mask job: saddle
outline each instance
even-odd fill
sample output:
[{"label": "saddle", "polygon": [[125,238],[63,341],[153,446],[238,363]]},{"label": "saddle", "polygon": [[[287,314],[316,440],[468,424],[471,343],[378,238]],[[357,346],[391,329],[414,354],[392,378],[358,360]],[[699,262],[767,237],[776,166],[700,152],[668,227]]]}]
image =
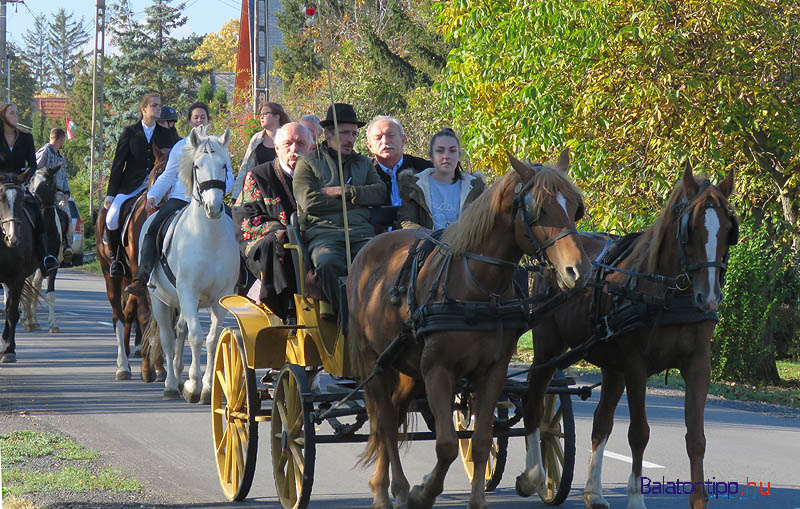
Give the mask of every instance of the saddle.
[{"label": "saddle", "polygon": [[167,259],[167,255],[175,229],[178,220],[187,208],[182,208],[173,212],[167,217],[163,221],[160,226],[156,236],[156,252],[159,253],[159,262],[165,274],[172,285],[175,286],[176,282],[176,278],[169,265]]},{"label": "saddle", "polygon": [[134,211],[141,200],[146,200],[146,190],[143,190],[142,192],[126,200],[119,209],[120,222],[124,225],[120,231],[123,246],[128,247],[128,232],[133,211]]}]

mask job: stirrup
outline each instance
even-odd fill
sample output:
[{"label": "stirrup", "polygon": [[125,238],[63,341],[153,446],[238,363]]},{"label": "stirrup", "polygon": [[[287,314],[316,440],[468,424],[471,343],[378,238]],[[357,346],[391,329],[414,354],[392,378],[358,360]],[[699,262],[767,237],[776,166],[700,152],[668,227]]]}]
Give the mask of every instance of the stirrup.
[{"label": "stirrup", "polygon": [[57,259],[52,255],[49,254],[44,257],[42,264],[43,263],[44,268],[47,273],[53,272],[59,268],[59,263]]},{"label": "stirrup", "polygon": [[125,274],[125,268],[123,264],[117,260],[113,260],[109,268],[109,273],[110,277],[123,277]]}]

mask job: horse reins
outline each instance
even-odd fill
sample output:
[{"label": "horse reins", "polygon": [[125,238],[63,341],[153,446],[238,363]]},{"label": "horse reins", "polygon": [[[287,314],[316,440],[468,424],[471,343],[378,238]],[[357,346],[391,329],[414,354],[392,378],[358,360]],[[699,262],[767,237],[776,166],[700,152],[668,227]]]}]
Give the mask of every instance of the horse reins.
[{"label": "horse reins", "polygon": [[202,198],[201,196],[204,191],[211,189],[219,189],[224,193],[226,188],[226,184],[224,180],[212,179],[200,182],[197,176],[197,172],[198,166],[193,163],[192,171],[193,171],[194,190],[196,191],[197,196],[195,196],[195,192],[193,190],[192,197],[193,199],[202,204]]}]

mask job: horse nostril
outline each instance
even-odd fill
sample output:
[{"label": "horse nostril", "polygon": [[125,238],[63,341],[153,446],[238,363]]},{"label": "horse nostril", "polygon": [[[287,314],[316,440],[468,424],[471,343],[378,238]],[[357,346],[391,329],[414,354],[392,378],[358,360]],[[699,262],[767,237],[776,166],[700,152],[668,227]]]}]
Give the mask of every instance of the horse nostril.
[{"label": "horse nostril", "polygon": [[565,273],[572,281],[576,281],[580,278],[580,274],[577,269],[573,266],[569,266],[565,268]]},{"label": "horse nostril", "polygon": [[702,293],[698,292],[697,294],[696,292],[695,298],[697,306],[702,308],[706,303],[706,299]]}]

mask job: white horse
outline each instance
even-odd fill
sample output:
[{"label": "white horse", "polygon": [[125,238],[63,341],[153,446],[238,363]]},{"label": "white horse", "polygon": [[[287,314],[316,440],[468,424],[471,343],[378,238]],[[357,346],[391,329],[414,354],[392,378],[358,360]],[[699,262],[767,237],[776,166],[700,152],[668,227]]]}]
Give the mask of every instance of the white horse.
[{"label": "white horse", "polygon": [[[180,396],[179,385],[182,375],[182,361],[183,343],[176,350],[173,318],[179,315],[186,322],[192,357],[188,380],[183,387],[183,397],[190,402],[210,403],[211,387],[215,350],[225,309],[218,303],[221,297],[233,293],[239,271],[239,253],[232,220],[224,211],[223,199],[228,161],[226,149],[230,135],[227,129],[222,137],[207,134],[204,126],[193,128],[181,155],[178,175],[192,199],[177,220],[166,253],[167,262],[175,277],[175,285],[171,282],[160,264],[156,264],[151,279],[156,288],[150,287],[152,314],[158,324],[161,344],[167,361],[164,399],[176,399]],[[202,307],[211,309],[211,326],[205,341],[207,362],[200,389],[200,360],[202,341],[198,310]],[[142,240],[150,222],[142,227]]]}]

